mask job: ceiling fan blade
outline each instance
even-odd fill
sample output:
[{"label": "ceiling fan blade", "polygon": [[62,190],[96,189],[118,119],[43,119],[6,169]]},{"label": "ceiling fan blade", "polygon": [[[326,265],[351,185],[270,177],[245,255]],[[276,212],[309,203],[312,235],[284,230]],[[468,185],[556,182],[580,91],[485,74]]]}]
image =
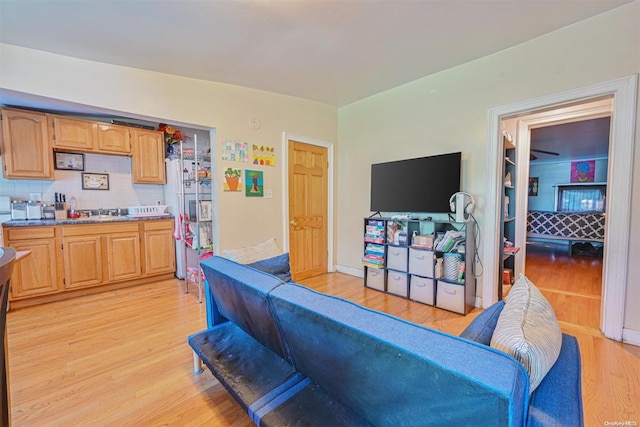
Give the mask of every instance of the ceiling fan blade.
[{"label": "ceiling fan blade", "polygon": [[557,156],[560,154],[556,152],[554,152],[544,150],[536,149],[531,148],[530,151],[533,151],[545,154]]},{"label": "ceiling fan blade", "polygon": [[531,153],[530,154],[530,161],[537,160],[538,157]]}]

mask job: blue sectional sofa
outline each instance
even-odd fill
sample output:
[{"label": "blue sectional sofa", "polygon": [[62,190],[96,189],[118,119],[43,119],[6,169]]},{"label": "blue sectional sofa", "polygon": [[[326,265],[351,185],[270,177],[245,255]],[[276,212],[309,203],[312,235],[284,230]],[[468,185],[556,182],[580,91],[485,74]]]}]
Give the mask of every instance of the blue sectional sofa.
[{"label": "blue sectional sofa", "polygon": [[293,283],[287,283],[273,275],[220,257],[212,257],[201,263],[206,279],[207,329],[189,337],[188,341],[197,356],[247,412],[256,424],[262,426],[298,425],[303,426],[426,426],[435,425],[528,426],[579,426],[583,425],[580,374],[580,356],[575,338],[564,335],[559,359],[530,396],[528,373],[519,361],[487,345],[503,304],[499,303],[479,315],[460,337],[423,327]]}]

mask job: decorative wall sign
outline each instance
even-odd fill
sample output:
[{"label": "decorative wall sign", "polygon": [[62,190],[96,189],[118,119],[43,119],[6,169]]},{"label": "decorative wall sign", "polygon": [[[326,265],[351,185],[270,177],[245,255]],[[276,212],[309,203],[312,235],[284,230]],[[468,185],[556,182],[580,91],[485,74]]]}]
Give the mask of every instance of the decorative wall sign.
[{"label": "decorative wall sign", "polygon": [[258,146],[254,144],[252,146],[252,160],[254,165],[269,166],[275,166],[275,150],[273,147],[265,146]]},{"label": "decorative wall sign", "polygon": [[538,190],[539,178],[537,177],[530,177],[529,179],[528,196],[537,196],[538,194]]},{"label": "decorative wall sign", "polygon": [[109,190],[109,175],[101,173],[86,173],[82,172],[82,190]]},{"label": "decorative wall sign", "polygon": [[263,178],[263,172],[259,171],[245,170],[245,195],[249,197],[263,197],[263,191],[264,187]]},{"label": "decorative wall sign", "polygon": [[84,154],[79,153],[75,153],[55,152],[55,169],[60,170],[65,170],[84,171]]},{"label": "decorative wall sign", "polygon": [[595,178],[595,160],[590,160],[588,161],[577,161],[571,163],[571,183],[594,182]]},{"label": "decorative wall sign", "polygon": [[238,140],[234,140],[230,138],[225,138],[222,142],[222,151],[221,160],[226,160],[242,162],[249,162],[249,157],[248,142],[242,142],[242,143]]}]

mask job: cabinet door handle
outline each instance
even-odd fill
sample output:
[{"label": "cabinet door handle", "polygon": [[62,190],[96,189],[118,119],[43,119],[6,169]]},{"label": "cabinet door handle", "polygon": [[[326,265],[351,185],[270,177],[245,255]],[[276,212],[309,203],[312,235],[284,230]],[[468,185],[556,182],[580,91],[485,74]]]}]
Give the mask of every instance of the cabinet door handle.
[{"label": "cabinet door handle", "polygon": [[419,287],[424,287],[427,286],[423,283],[416,283],[416,286]]},{"label": "cabinet door handle", "polygon": [[295,227],[298,225],[296,221],[295,220],[291,220],[290,222],[290,226],[291,225]]}]

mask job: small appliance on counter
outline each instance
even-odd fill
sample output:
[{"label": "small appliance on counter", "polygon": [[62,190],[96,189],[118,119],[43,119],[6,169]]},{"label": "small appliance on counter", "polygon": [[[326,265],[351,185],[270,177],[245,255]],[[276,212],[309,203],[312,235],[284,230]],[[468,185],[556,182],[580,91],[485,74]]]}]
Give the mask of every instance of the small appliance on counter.
[{"label": "small appliance on counter", "polygon": [[20,201],[16,200],[11,203],[11,220],[27,220],[27,201]]},{"label": "small appliance on counter", "polygon": [[35,202],[31,201],[27,203],[27,219],[32,220],[37,220],[42,219],[42,204],[39,202]]}]

